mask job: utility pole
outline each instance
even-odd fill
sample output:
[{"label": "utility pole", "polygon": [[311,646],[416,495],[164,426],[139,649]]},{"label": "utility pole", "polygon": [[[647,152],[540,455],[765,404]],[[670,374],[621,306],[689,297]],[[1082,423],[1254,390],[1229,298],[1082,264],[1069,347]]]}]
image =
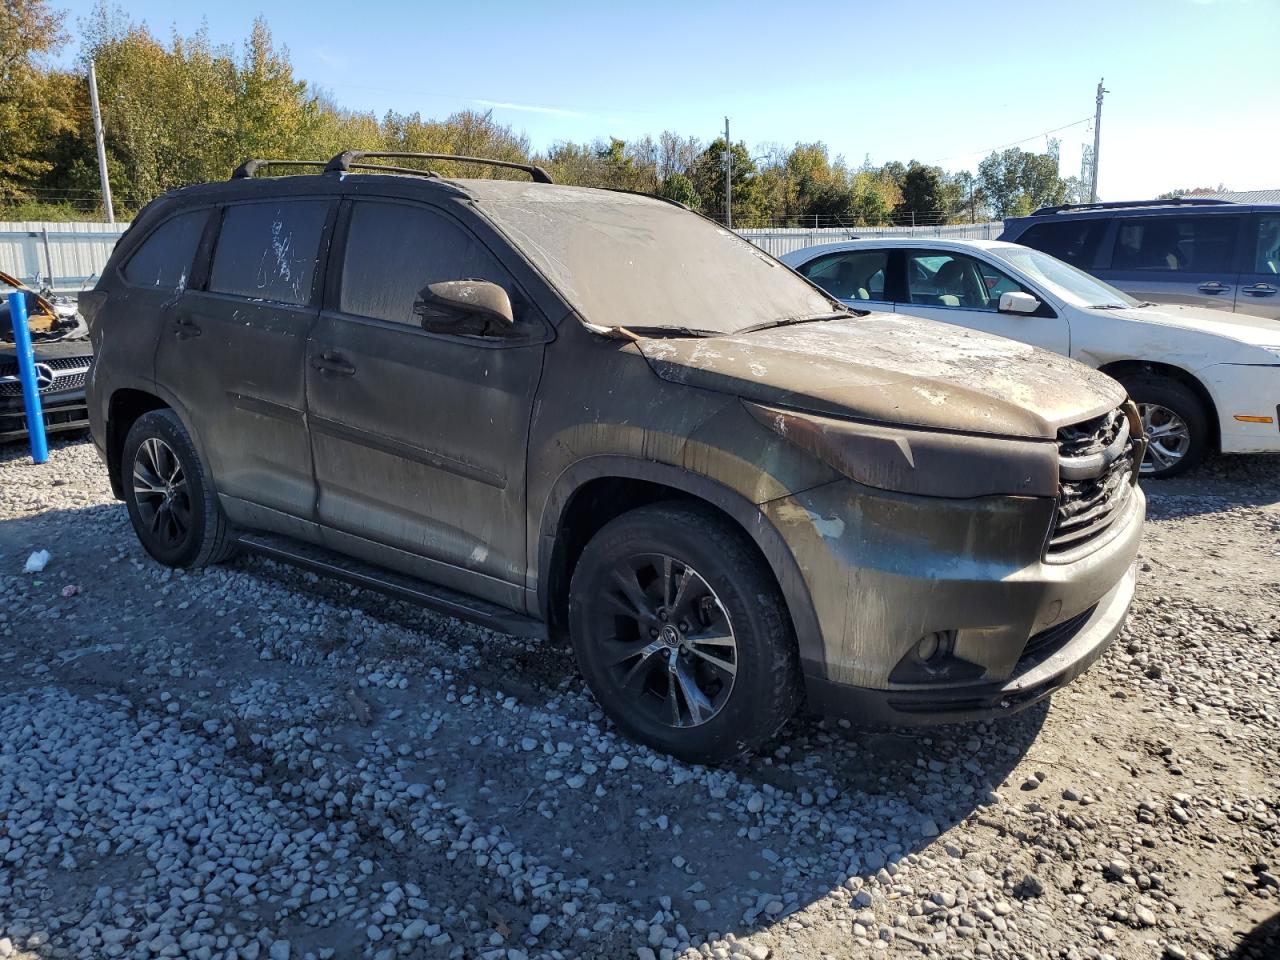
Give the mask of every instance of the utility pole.
[{"label": "utility pole", "polygon": [[730,135],[729,118],[725,116],[725,147],[724,158],[725,180],[725,217],[727,229],[732,229],[732,215],[731,210],[732,188],[731,184],[732,168],[732,159]]},{"label": "utility pole", "polygon": [[108,224],[115,222],[106,161],[105,142],[97,87],[95,62],[91,60],[89,66],[89,82],[92,116],[94,125],[96,148],[105,213]]},{"label": "utility pole", "polygon": [[1098,172],[1098,164],[1100,140],[1100,128],[1104,95],[1111,91],[1105,90],[1102,78],[1097,85],[1092,164],[1092,171],[1090,189],[1090,203],[1097,202]]}]

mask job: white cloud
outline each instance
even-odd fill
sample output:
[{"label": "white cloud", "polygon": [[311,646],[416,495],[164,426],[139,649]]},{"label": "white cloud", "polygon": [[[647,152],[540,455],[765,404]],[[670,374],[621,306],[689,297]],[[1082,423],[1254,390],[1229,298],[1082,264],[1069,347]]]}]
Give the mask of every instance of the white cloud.
[{"label": "white cloud", "polygon": [[562,108],[538,105],[532,105],[481,99],[476,99],[475,103],[492,108],[522,112],[545,114],[568,117],[585,118],[586,114],[576,111]]}]

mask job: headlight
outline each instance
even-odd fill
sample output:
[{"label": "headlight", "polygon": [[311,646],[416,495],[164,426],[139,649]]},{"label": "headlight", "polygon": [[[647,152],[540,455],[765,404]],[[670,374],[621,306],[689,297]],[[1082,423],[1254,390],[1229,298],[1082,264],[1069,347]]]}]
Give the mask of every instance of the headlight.
[{"label": "headlight", "polygon": [[992,495],[1056,496],[1058,492],[1058,450],[1052,441],[1011,440],[970,434],[950,434],[906,427],[890,427],[847,421],[742,401],[758,421],[799,448],[804,449],[848,477],[867,486],[904,493],[953,498],[969,498]]}]

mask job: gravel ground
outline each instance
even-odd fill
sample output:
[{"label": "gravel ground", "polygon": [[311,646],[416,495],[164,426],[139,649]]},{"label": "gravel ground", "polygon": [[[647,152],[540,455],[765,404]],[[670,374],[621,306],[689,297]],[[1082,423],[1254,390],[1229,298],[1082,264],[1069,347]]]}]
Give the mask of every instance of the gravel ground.
[{"label": "gravel ground", "polygon": [[[0,957],[328,958],[741,957],[975,956],[1090,958],[1276,957],[1280,895],[1280,619],[1280,458],[1219,459],[1186,479],[1153,485],[1138,600],[1128,629],[1106,658],[1049,704],[998,724],[873,732],[805,719],[794,723],[772,753],[720,770],[683,765],[619,738],[602,719],[563,650],[507,638],[252,557],[184,576],[145,558],[88,441],[60,442],[39,468],[15,444],[0,450]],[[43,548],[53,556],[43,573],[22,573],[27,554]]]}]

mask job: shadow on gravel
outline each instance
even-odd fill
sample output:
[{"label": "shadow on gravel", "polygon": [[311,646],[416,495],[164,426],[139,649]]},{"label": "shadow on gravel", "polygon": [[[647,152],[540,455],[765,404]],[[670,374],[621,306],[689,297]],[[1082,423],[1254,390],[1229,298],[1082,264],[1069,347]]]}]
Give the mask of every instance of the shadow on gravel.
[{"label": "shadow on gravel", "polygon": [[1174,518],[1215,512],[1232,507],[1254,507],[1280,503],[1280,455],[1224,455],[1210,458],[1183,476],[1167,480],[1144,480],[1142,486],[1149,499],[1149,516],[1154,519]]},{"label": "shadow on gravel", "polygon": [[1246,935],[1230,955],[1229,960],[1274,960],[1280,956],[1280,911],[1262,922]]}]

